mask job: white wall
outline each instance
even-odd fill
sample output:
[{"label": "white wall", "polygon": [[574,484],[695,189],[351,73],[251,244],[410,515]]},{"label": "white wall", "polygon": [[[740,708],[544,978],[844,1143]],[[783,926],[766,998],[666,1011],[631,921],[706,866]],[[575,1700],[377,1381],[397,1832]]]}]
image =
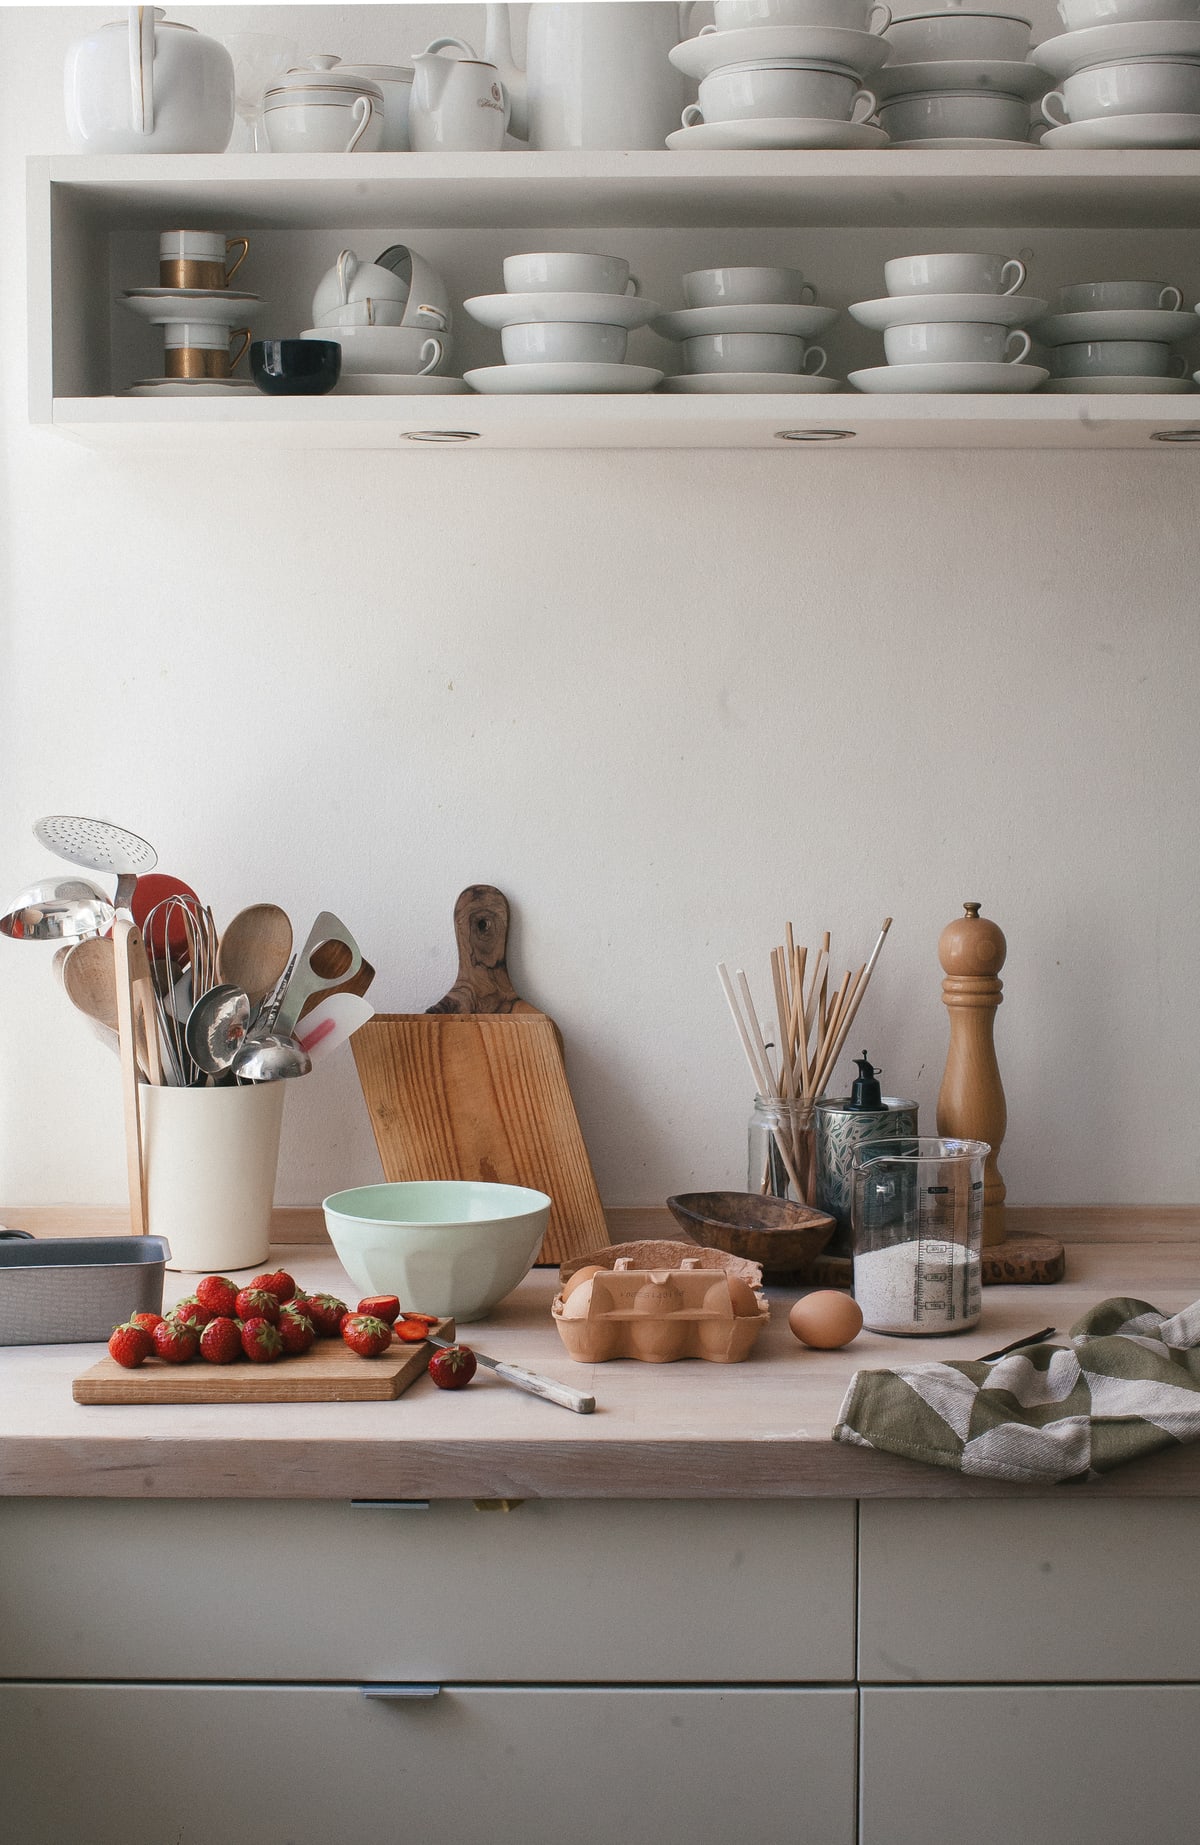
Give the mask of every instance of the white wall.
[{"label": "white wall", "polygon": [[[1195,980],[1198,455],[1187,451],[1105,455],[772,453],[316,454],[212,461],[97,454],[28,427],[23,396],[23,156],[66,150],[59,90],[64,50],[104,9],[0,9],[0,334],[6,463],[0,884],[6,893],[53,869],[28,829],[47,810],[107,814],[144,833],[224,918],[250,900],[280,900],[302,930],[321,904],[342,913],[379,969],[378,1007],[423,1010],[452,980],[451,905],[466,882],[495,881],[513,901],[516,985],[561,1022],[575,1094],[606,1201],[659,1202],[670,1190],[741,1182],[749,1084],[713,970],[719,957],[747,967],[765,1003],[768,952],[790,916],[803,941],[830,927],[840,964],[863,958],[885,912],[896,920],[858,1029],[893,1092],[918,1095],[929,1127],[947,1041],[935,940],[968,897],[1001,923],[1011,944],[997,1035],[1011,1118],[1002,1165],[1014,1201],[1189,1201],[1200,1197],[1200,1150],[1189,1100],[1200,1021]],[[55,990],[47,951],[0,942],[0,1202],[118,1201],[124,1189],[117,1067]],[[351,1059],[348,1054],[293,1087],[279,1200],[304,1203],[379,1171]],[[345,55],[397,57],[480,8],[306,9],[305,36]],[[263,21],[267,9],[181,8],[202,30]],[[1193,238],[1182,238],[1170,278],[1200,284]],[[824,244],[825,297],[851,300]]]}]

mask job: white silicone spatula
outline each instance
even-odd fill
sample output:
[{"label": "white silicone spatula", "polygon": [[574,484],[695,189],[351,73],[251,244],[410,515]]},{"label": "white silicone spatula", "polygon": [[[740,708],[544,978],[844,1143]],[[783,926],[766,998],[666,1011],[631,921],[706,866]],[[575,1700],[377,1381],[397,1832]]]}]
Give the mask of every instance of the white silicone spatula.
[{"label": "white silicone spatula", "polygon": [[347,1041],[352,1033],[374,1016],[374,1008],[362,997],[345,993],[332,993],[305,1015],[293,1032],[294,1040],[309,1056],[314,1064]]}]

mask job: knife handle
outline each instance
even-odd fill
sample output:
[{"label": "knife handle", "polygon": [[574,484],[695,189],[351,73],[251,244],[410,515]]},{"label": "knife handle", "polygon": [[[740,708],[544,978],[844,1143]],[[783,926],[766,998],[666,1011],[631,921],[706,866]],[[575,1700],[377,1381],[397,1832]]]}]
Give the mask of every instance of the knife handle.
[{"label": "knife handle", "polygon": [[578,1413],[589,1414],[595,1410],[595,1396],[582,1393],[556,1381],[527,1371],[511,1364],[496,1362],[494,1369],[496,1374],[517,1387],[539,1397],[549,1400]]}]

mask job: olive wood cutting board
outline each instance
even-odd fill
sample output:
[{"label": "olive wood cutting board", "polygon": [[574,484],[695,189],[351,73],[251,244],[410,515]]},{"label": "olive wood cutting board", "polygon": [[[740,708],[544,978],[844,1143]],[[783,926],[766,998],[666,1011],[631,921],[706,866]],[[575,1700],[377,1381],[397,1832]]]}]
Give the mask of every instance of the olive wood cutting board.
[{"label": "olive wood cutting board", "polygon": [[479,1180],[532,1187],[552,1198],[549,1227],[536,1260],[549,1265],[609,1243],[608,1229],[563,1062],[562,1039],[553,1020],[518,997],[505,967],[509,907],[501,891],[489,886],[469,886],[454,906],[459,956],[459,974],[446,996],[425,1014],[374,1016],[350,1041],[386,1179],[392,1183],[440,1179]]},{"label": "olive wood cutting board", "polygon": [[[434,1348],[428,1343],[395,1343],[376,1359],[363,1359],[349,1351],[340,1338],[319,1340],[307,1353],[268,1364],[239,1362],[224,1367],[200,1361],[174,1366],[153,1358],[134,1370],[121,1367],[108,1356],[74,1379],[71,1394],[81,1404],[145,1404],[382,1401],[396,1399],[425,1371]],[[439,1337],[454,1339],[454,1320],[443,1319],[433,1329]]]}]

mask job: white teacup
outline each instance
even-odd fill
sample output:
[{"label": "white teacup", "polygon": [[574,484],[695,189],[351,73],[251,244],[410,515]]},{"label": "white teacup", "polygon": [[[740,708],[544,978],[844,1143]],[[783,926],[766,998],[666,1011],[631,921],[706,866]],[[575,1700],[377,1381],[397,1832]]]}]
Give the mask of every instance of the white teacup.
[{"label": "white teacup", "polygon": [[564,252],[520,253],[504,259],[503,270],[505,290],[511,293],[540,292],[582,292],[608,294],[639,294],[640,285],[625,260],[605,255]]},{"label": "white teacup", "polygon": [[329,324],[327,317],[339,308],[371,299],[376,305],[375,325],[387,324],[378,310],[383,302],[399,302],[404,310],[397,324],[441,333],[453,324],[449,293],[440,276],[419,253],[404,245],[392,245],[374,263],[362,262],[353,250],[342,250],[335,264],[322,275],[313,297],[314,324]]},{"label": "white teacup", "polygon": [[1000,13],[940,11],[894,20],[885,33],[893,48],[892,64],[948,60],[1023,60],[1029,52],[1032,28],[1029,19]]},{"label": "white teacup", "polygon": [[1158,310],[1178,311],[1182,306],[1182,293],[1177,287],[1152,281],[1083,282],[1059,289],[1055,311],[1063,313],[1090,312],[1118,310]]},{"label": "white teacup", "polygon": [[1178,61],[1149,59],[1130,63],[1095,66],[1078,71],[1042,99],[1042,115],[1054,127],[1085,120],[1106,119],[1133,114],[1200,114],[1200,65]]},{"label": "white teacup", "polygon": [[[160,269],[160,285],[168,288],[212,289],[226,287],[245,259],[250,245],[245,237],[227,237],[220,233],[198,231],[172,230],[161,233],[159,241]],[[227,268],[228,256],[236,250],[239,254]]]},{"label": "white teacup", "polygon": [[815,300],[816,291],[812,284],[805,282],[801,271],[791,268],[767,266],[738,266],[706,269],[685,274],[681,280],[686,306],[693,308],[772,304],[807,305]]},{"label": "white teacup", "polygon": [[1181,377],[1190,369],[1182,354],[1172,354],[1166,343],[1146,341],[1104,340],[1104,341],[1068,343],[1054,348],[1051,354],[1051,372],[1058,377],[1114,376]]},{"label": "white teacup", "polygon": [[381,300],[368,297],[364,300],[356,300],[316,316],[316,325],[329,327],[348,326],[389,326],[398,327],[404,325],[407,308],[407,301]]},{"label": "white teacup", "polygon": [[768,26],[833,28],[882,33],[891,22],[891,10],[886,4],[872,4],[872,0],[715,0],[714,9],[715,30],[722,31]]},{"label": "white teacup", "polygon": [[1058,0],[1058,11],[1067,29],[1071,31],[1088,29],[1094,26],[1121,23],[1152,21],[1179,21],[1196,19],[1200,14],[1200,0]]},{"label": "white teacup", "polygon": [[996,325],[976,323],[944,322],[889,327],[884,334],[885,353],[889,364],[900,365],[919,363],[1020,363],[1027,357],[1032,343],[1028,332]]},{"label": "white teacup", "polygon": [[963,137],[1017,141],[1027,139],[1029,124],[1028,104],[1020,98],[978,89],[974,90],[913,92],[891,99],[879,107],[879,122],[893,142],[945,137]]},{"label": "white teacup", "polygon": [[328,153],[381,150],[383,143],[383,105],[379,90],[355,95],[345,92],[311,90],[303,96],[282,92],[274,103],[269,92],[261,115],[271,151]]},{"label": "white teacup", "polygon": [[683,370],[689,373],[742,372],[798,373],[817,375],[825,368],[826,356],[822,348],[789,335],[750,333],[724,333],[687,339],[682,342]]},{"label": "white teacup", "polygon": [[885,287],[890,296],[956,293],[1011,295],[1019,291],[1026,279],[1026,269],[1020,259],[988,254],[951,253],[914,255],[890,260],[884,264]]},{"label": "white teacup", "polygon": [[251,337],[249,328],[229,329],[208,324],[172,323],[164,326],[164,374],[170,378],[228,378],[249,347]]},{"label": "white teacup", "polygon": [[860,88],[856,77],[813,67],[730,67],[718,71],[699,82],[699,102],[685,108],[680,119],[685,127],[714,122],[780,118],[799,118],[862,122],[876,113],[877,101],[872,91]]},{"label": "white teacup", "polygon": [[606,324],[586,323],[542,322],[507,326],[500,333],[505,361],[510,364],[539,362],[620,364],[625,360],[628,337],[627,329]]},{"label": "white teacup", "polygon": [[448,338],[430,334],[419,328],[391,327],[341,326],[335,328],[323,327],[304,330],[300,338],[332,340],[342,347],[342,371],[418,375],[435,372],[450,355],[451,343]]}]

